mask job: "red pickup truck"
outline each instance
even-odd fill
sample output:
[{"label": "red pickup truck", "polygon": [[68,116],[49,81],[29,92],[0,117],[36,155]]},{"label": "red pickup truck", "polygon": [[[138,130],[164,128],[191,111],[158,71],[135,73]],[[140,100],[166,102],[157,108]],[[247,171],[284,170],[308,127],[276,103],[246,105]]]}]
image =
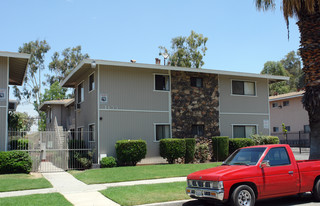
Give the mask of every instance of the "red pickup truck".
[{"label": "red pickup truck", "polygon": [[307,192],[312,192],[315,199],[320,202],[320,160],[306,160],[296,161],[292,151],[289,145],[278,144],[276,145],[264,145],[242,148],[237,150],[225,160],[221,166],[192,173],[187,176],[187,185],[186,192],[190,197],[207,201],[214,200],[224,202],[230,201],[231,205],[238,206],[253,206],[256,200],[286,196]]}]

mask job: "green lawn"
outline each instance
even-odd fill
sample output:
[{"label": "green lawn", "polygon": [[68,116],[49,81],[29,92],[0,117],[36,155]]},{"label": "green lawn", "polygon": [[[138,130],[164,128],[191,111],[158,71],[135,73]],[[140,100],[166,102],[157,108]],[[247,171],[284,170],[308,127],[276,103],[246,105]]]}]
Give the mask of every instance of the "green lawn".
[{"label": "green lawn", "polygon": [[7,174],[3,175],[0,175],[0,192],[14,191],[21,190],[37,189],[44,188],[50,188],[53,186],[44,178],[43,178],[41,174],[34,175],[26,174]]},{"label": "green lawn", "polygon": [[178,200],[191,199],[185,192],[186,182],[176,182],[174,183],[163,183],[159,184],[141,185],[132,186],[116,187],[112,187],[107,189],[100,192],[107,197],[123,206],[127,206],[145,204],[160,202],[165,202]]},{"label": "green lawn", "polygon": [[177,177],[181,177],[186,176],[191,173],[196,171],[218,166],[222,163],[206,163],[202,164],[176,164],[154,165],[143,166],[125,167],[106,168],[100,169],[94,169],[83,171],[69,171],[74,177],[87,184],[94,184],[105,183],[118,182],[138,180],[153,179],[162,178]]},{"label": "green lawn", "polygon": [[42,205],[49,206],[59,206],[63,205],[64,206],[68,206],[68,205],[72,206],[72,204],[65,199],[62,194],[56,193],[52,193],[48,194],[40,194],[23,196],[13,197],[0,198],[0,205],[3,206],[44,206]]}]

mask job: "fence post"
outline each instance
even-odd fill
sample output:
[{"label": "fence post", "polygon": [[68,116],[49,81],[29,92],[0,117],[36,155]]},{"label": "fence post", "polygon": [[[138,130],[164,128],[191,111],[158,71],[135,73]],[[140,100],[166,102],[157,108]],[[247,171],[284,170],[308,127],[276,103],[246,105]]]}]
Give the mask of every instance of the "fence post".
[{"label": "fence post", "polygon": [[299,131],[299,151],[301,155],[301,131]]}]

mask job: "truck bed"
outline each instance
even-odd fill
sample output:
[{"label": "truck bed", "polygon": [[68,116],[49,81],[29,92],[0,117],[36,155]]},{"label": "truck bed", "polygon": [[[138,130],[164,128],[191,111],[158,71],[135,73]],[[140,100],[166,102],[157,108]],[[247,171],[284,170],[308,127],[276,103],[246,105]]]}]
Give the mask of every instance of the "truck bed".
[{"label": "truck bed", "polygon": [[300,182],[301,186],[300,191],[301,193],[305,192],[312,191],[314,183],[315,178],[320,174],[320,160],[296,160],[300,175]]}]

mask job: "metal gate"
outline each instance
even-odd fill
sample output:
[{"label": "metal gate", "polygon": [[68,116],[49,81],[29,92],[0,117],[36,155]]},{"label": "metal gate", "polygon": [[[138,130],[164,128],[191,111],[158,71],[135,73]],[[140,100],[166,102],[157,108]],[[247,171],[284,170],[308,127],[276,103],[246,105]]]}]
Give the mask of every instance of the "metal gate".
[{"label": "metal gate", "polygon": [[56,172],[77,169],[89,169],[92,165],[96,163],[96,156],[95,151],[96,145],[95,141],[89,141],[94,140],[92,132],[87,132],[81,131],[81,133],[70,131],[41,131],[37,132],[9,132],[8,150],[16,150],[25,151],[29,153],[32,160],[32,172]]}]

